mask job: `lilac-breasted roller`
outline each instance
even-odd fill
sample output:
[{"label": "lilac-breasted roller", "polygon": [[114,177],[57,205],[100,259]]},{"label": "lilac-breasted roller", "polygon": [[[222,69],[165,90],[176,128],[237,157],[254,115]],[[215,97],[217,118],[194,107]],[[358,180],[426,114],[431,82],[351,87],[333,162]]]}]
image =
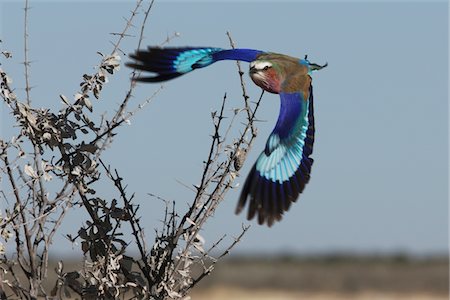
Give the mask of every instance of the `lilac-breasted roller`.
[{"label": "lilac-breasted roller", "polygon": [[280,95],[281,104],[279,117],[275,126],[266,143],[265,149],[258,158],[245,181],[235,213],[240,213],[248,201],[248,220],[253,219],[257,214],[259,225],[266,222],[269,226],[282,218],[282,214],[290,208],[291,203],[295,202],[309,180],[313,160],[310,156],[313,150],[315,130],[314,124],[313,95],[310,72],[326,67],[311,63],[306,59],[300,59],[286,55],[250,49],[233,49],[227,50],[219,48],[202,47],[162,48],[150,47],[146,50],[139,50],[130,56],[136,61],[127,65],[133,68],[154,73],[154,76],[140,77],[136,80],[144,82],[160,82],[178,77],[199,68],[205,67],[221,60],[238,60],[250,63],[250,76],[254,83],[266,91]]}]

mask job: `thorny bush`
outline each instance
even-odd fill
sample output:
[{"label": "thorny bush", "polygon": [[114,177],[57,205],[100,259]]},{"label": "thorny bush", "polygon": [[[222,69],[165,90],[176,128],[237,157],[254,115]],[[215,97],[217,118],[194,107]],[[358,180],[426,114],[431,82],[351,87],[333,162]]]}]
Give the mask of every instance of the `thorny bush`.
[{"label": "thorny bush", "polygon": [[[133,110],[128,107],[136,85],[132,80],[126,89],[126,95],[111,118],[94,116],[95,101],[100,100],[109,77],[118,72],[124,51],[120,47],[122,40],[132,36],[128,33],[136,22],[141,24],[136,47],[141,47],[144,28],[153,3],[138,0],[122,31],[113,35],[118,38],[110,54],[100,54],[101,59],[95,73],[82,75],[79,92],[72,99],[60,94],[63,106],[58,112],[33,106],[29,82],[28,37],[27,31],[29,6],[25,0],[24,59],[26,95],[22,99],[16,93],[7,71],[0,68],[0,94],[4,105],[13,117],[17,131],[13,137],[0,137],[0,179],[3,185],[0,194],[3,208],[0,212],[0,299],[64,299],[75,295],[84,299],[111,299],[120,298],[153,299],[187,299],[189,290],[212,271],[216,262],[230,251],[248,229],[244,226],[242,231],[220,256],[214,257],[210,254],[225,237],[225,235],[205,250],[206,242],[198,233],[229,190],[235,187],[234,181],[256,135],[255,116],[262,95],[252,110],[250,106],[239,64],[238,68],[244,100],[241,108],[234,109],[228,123],[224,123],[225,116],[226,94],[219,110],[212,113],[213,129],[212,141],[195,196],[186,212],[180,213],[176,211],[174,202],[167,201],[162,228],[156,231],[153,245],[149,248],[140,221],[139,206],[134,199],[135,195],[126,191],[123,178],[101,158],[105,148],[112,144],[116,129],[125,123],[153,99],[154,95],[143,101]],[[89,216],[75,236],[65,233],[68,239],[79,246],[84,258],[82,270],[66,270],[62,260],[55,269],[57,282],[48,283],[49,254],[54,236],[59,230],[68,211],[82,206]],[[112,199],[102,196],[94,189],[93,184],[104,179],[115,188],[118,196]],[[136,258],[127,254],[127,246],[135,244],[139,250]],[[240,134],[234,137],[229,136],[231,126],[242,126]],[[16,58],[1,46],[2,60]],[[127,225],[133,236],[124,236],[123,230]],[[245,116],[243,122],[236,122],[241,115]],[[134,70],[131,79],[137,75]]]}]

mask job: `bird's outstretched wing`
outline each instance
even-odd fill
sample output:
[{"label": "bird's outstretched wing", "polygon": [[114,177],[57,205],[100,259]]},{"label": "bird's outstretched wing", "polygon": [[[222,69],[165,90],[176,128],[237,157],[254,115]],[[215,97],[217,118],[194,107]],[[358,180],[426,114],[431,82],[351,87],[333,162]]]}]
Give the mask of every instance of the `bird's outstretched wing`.
[{"label": "bird's outstretched wing", "polygon": [[246,180],[235,213],[241,212],[249,199],[248,218],[249,220],[258,214],[258,221],[261,225],[266,222],[270,226],[276,221],[280,220],[284,211],[288,210],[292,202],[295,202],[309,180],[313,159],[309,157],[312,153],[314,140],[314,119],[312,85],[310,85],[306,100],[303,92],[287,93],[280,93],[281,104],[279,117],[275,127],[267,141],[265,149],[260,155]]},{"label": "bird's outstretched wing", "polygon": [[155,76],[145,76],[137,78],[136,80],[146,82],[159,82],[169,80],[185,74],[195,69],[205,67],[220,60],[238,60],[250,62],[256,59],[263,51],[251,49],[234,49],[226,50],[221,48],[205,47],[186,47],[176,48],[172,47],[166,48],[150,47],[146,50],[138,50],[129,56],[136,61],[132,63],[127,63],[127,66],[140,70],[155,73]]}]

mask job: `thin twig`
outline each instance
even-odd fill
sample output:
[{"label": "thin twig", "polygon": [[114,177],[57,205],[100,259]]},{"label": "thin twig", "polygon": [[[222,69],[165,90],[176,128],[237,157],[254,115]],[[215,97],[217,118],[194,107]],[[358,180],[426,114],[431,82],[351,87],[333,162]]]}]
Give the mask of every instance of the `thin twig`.
[{"label": "thin twig", "polygon": [[29,105],[31,104],[30,91],[31,89],[29,81],[30,81],[29,66],[30,63],[28,57],[28,51],[29,53],[28,44],[28,40],[29,36],[28,31],[28,10],[29,12],[28,0],[25,0],[24,15],[24,59],[25,77],[25,81],[26,85],[25,87],[27,104]]},{"label": "thin twig", "polygon": [[[245,109],[247,113],[247,118],[250,119],[251,117],[251,111],[249,103],[249,97],[246,91],[246,87],[245,82],[243,78],[244,73],[241,68],[240,62],[236,61],[237,66],[241,85],[242,93],[245,105]],[[227,35],[229,39],[230,45],[234,50],[235,48],[235,44],[233,40],[229,31],[227,31]],[[252,122],[251,126],[252,134],[254,134],[256,130]]]},{"label": "thin twig", "polygon": [[138,0],[136,5],[134,9],[131,13],[131,17],[130,18],[125,21],[127,21],[126,25],[122,31],[121,33],[117,34],[119,37],[115,44],[114,45],[112,52],[111,50],[111,55],[115,54],[124,37],[128,36],[126,35],[127,32],[132,25],[132,22],[133,18],[137,15],[137,12],[141,5],[143,1],[144,0]]}]

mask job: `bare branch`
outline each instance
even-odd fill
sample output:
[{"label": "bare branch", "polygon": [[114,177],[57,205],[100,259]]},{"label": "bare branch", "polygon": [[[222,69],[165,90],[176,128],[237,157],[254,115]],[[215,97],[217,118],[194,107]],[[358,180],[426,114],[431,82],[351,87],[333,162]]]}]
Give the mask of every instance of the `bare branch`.
[{"label": "bare branch", "polygon": [[[0,300],[12,296],[22,299],[34,299],[38,297],[66,299],[74,292],[78,298],[113,299],[131,292],[139,299],[181,299],[201,280],[210,274],[218,260],[228,254],[248,230],[246,226],[217,259],[213,254],[230,234],[225,233],[214,242],[207,242],[200,234],[229,190],[234,188],[240,167],[256,135],[255,115],[263,95],[262,93],[255,105],[249,101],[240,65],[238,69],[244,101],[238,108],[231,109],[225,93],[218,111],[212,114],[212,136],[203,169],[187,210],[180,212],[174,202],[152,195],[165,202],[161,228],[155,231],[153,245],[147,245],[148,239],[141,224],[142,214],[137,203],[139,196],[127,189],[126,181],[103,155],[105,147],[112,145],[117,127],[130,123],[131,119],[157,96],[162,87],[156,88],[153,95],[130,107],[130,101],[134,97],[136,70],[132,71],[130,81],[124,88],[125,92],[118,105],[97,118],[95,111],[97,100],[101,100],[109,78],[119,70],[122,53],[127,53],[121,49],[124,38],[136,40],[136,47],[140,48],[144,38],[144,31],[155,0],[137,0],[121,31],[110,34],[116,39],[109,55],[100,53],[99,63],[93,74],[83,74],[78,92],[73,99],[60,95],[63,105],[56,113],[50,109],[33,107],[31,99],[28,21],[30,9],[27,0],[25,0],[24,17],[24,35],[25,99],[19,99],[14,93],[10,78],[0,68],[0,95],[13,117],[17,136],[0,140],[0,178],[4,177],[9,185],[0,192],[6,206],[0,215]],[[55,270],[57,277],[52,290],[47,289],[52,242],[70,209],[83,207],[87,213],[85,222],[71,234],[64,234],[84,256],[82,270],[65,270],[62,260]],[[104,196],[96,190],[97,183],[110,185],[116,196]],[[139,251],[136,257],[128,254],[128,245],[135,245]],[[4,243],[13,242],[13,253],[5,253]],[[180,34],[174,33],[160,44],[165,45]],[[11,57],[8,51],[1,51],[3,60]],[[227,33],[233,47],[231,35]]]},{"label": "bare branch", "polygon": [[28,56],[29,51],[28,44],[29,35],[28,30],[28,13],[29,9],[28,0],[25,0],[24,15],[24,60],[25,76],[25,80],[26,86],[25,84],[26,98],[27,104],[29,105],[31,104],[30,91],[31,89],[29,81],[30,81],[29,69],[30,63]]},{"label": "bare branch", "polygon": [[[240,62],[236,61],[237,66],[241,85],[243,95],[242,93],[245,105],[245,109],[247,113],[247,118],[251,120],[251,108],[250,108],[248,99],[250,98],[247,93],[246,90],[245,82],[243,78],[244,73],[241,68]],[[233,40],[229,31],[227,31],[227,35],[229,39],[230,45],[234,50],[235,48],[235,44]],[[252,123],[251,128],[252,134],[256,134],[256,128],[255,128]]]}]

